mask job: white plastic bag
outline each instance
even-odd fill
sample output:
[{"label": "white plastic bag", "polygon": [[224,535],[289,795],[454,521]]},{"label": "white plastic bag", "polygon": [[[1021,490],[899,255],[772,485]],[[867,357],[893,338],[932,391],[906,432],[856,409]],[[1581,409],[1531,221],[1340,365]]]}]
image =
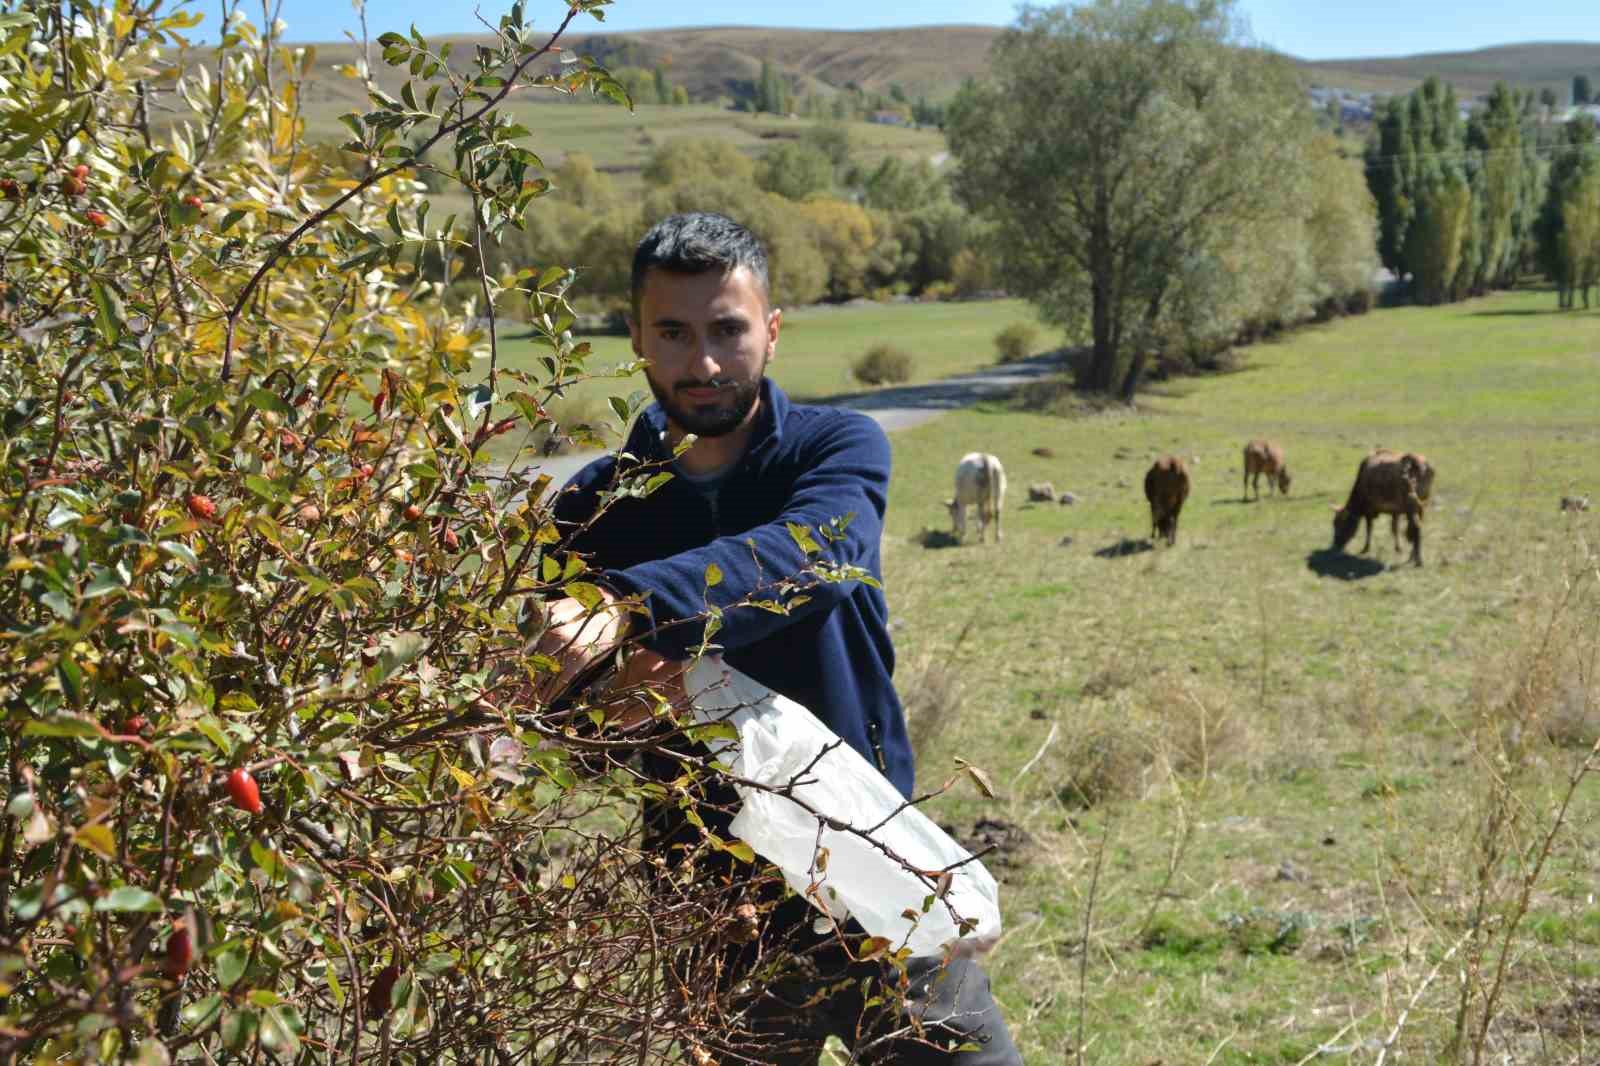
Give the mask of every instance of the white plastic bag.
[{"label": "white plastic bag", "polygon": [[[790,885],[836,919],[853,916],[864,930],[923,956],[939,954],[952,942],[960,953],[984,952],[994,945],[1001,929],[998,886],[984,866],[918,809],[904,806],[903,797],[881,773],[798,703],[776,693],[709,655],[693,665],[684,678],[698,721],[732,723],[740,739],[709,744],[720,763],[740,777],[787,791],[788,795],[737,785],[742,801],[730,831],[781,870]],[[872,839],[929,876],[917,876],[857,834],[825,827],[791,796],[832,820],[870,833]],[[937,872],[958,865],[945,894],[924,913],[924,901],[935,892]],[[977,923],[963,939],[957,920],[970,918]],[[816,870],[818,848],[827,849],[826,871]]]}]

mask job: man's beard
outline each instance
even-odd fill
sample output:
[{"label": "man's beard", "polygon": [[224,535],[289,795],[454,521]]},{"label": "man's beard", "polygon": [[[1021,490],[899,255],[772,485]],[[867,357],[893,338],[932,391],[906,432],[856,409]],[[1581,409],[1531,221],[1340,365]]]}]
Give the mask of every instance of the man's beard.
[{"label": "man's beard", "polygon": [[695,387],[707,387],[708,382],[683,380],[675,384],[671,393],[652,379],[649,384],[656,399],[673,423],[684,431],[705,438],[715,438],[729,434],[741,426],[757,403],[762,377],[758,376],[750,381],[732,385],[720,381],[722,394],[715,404],[694,404],[677,395],[677,390]]}]

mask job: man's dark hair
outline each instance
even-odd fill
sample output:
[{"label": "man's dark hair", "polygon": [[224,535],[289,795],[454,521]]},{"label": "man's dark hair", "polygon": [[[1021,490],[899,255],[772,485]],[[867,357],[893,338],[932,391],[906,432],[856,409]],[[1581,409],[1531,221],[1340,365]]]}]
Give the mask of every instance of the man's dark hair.
[{"label": "man's dark hair", "polygon": [[760,240],[744,226],[720,214],[705,212],[693,212],[672,215],[656,223],[636,246],[631,273],[631,296],[634,313],[638,314],[646,275],[650,269],[660,269],[682,274],[699,274],[711,270],[727,273],[744,266],[755,276],[764,294],[768,292],[769,282],[767,253]]}]

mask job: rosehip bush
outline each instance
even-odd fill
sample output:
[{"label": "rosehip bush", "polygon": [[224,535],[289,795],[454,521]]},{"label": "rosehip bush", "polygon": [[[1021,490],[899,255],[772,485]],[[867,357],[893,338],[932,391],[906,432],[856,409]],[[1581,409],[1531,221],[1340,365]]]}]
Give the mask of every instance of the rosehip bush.
[{"label": "rosehip bush", "polygon": [[[568,335],[570,271],[556,263],[477,281],[488,310],[506,286],[523,292],[544,357],[536,375],[499,367],[497,325],[448,315],[436,297],[479,251],[468,244],[519,224],[548,186],[528,133],[499,108],[511,91],[622,94],[603,68],[553,55],[567,25],[607,0],[575,0],[536,35],[517,4],[489,37],[455,53],[414,33],[377,38],[384,70],[347,69],[366,82],[372,110],[343,116],[350,137],[338,146],[306,142],[298,102],[315,50],[283,47],[228,6],[219,48],[191,55],[182,36],[200,16],[134,0],[103,6],[0,0],[0,146],[7,162],[0,211],[0,764],[0,1061],[360,1061],[363,1056],[506,1063],[704,1055],[712,1000],[695,992],[718,963],[708,950],[681,962],[669,983],[660,964],[680,944],[715,944],[735,894],[658,870],[645,886],[636,842],[640,796],[667,794],[611,758],[600,716],[537,703],[532,682],[555,664],[524,652],[541,627],[543,596],[596,597],[550,520],[538,467],[484,447],[553,432],[545,402],[586,374],[587,347]],[[475,223],[438,222],[417,175],[426,164],[470,197]]]}]

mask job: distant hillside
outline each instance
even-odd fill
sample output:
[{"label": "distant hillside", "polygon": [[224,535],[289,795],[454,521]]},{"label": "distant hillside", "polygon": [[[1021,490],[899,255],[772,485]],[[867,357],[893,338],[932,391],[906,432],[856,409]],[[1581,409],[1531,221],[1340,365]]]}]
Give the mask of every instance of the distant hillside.
[{"label": "distant hillside", "polygon": [[1567,103],[1573,76],[1585,73],[1600,86],[1600,43],[1566,42],[1532,42],[1506,45],[1465,52],[1429,53],[1402,57],[1313,61],[1300,61],[1311,81],[1332,87],[1389,93],[1408,92],[1431,74],[1455,86],[1460,97],[1468,98],[1489,92],[1496,81],[1503,80],[1514,86],[1532,90],[1553,89],[1562,105]]},{"label": "distant hillside", "polygon": [[753,84],[764,59],[802,81],[840,89],[853,83],[868,92],[885,92],[896,83],[913,99],[923,95],[935,100],[950,95],[967,76],[980,76],[987,71],[989,47],[1001,31],[997,27],[956,25],[867,31],[842,31],[720,27],[677,29],[618,34],[592,34],[574,40],[600,58],[639,56],[628,61],[641,65],[665,64],[671,80],[685,84],[693,95],[744,95],[739,90]]},{"label": "distant hillside", "polygon": [[[750,99],[763,61],[770,61],[801,91],[827,95],[855,84],[868,93],[885,93],[896,84],[913,100],[923,96],[935,102],[949,97],[965,78],[986,73],[989,49],[1002,30],[993,26],[943,25],[867,31],[808,30],[741,27],[705,27],[619,33],[592,33],[568,37],[569,47],[584,50],[609,65],[663,66],[672,82],[684,85],[696,100]],[[1389,93],[1408,91],[1431,74],[1453,83],[1465,99],[1486,93],[1498,79],[1532,90],[1552,88],[1565,105],[1574,74],[1587,73],[1600,87],[1600,42],[1533,42],[1498,46],[1469,52],[1428,53],[1404,57],[1299,61],[1309,82],[1340,89]],[[358,107],[363,97],[358,85],[328,74],[309,94],[329,107],[345,101]],[[348,61],[353,47],[343,43],[318,46],[326,62]]]}]

